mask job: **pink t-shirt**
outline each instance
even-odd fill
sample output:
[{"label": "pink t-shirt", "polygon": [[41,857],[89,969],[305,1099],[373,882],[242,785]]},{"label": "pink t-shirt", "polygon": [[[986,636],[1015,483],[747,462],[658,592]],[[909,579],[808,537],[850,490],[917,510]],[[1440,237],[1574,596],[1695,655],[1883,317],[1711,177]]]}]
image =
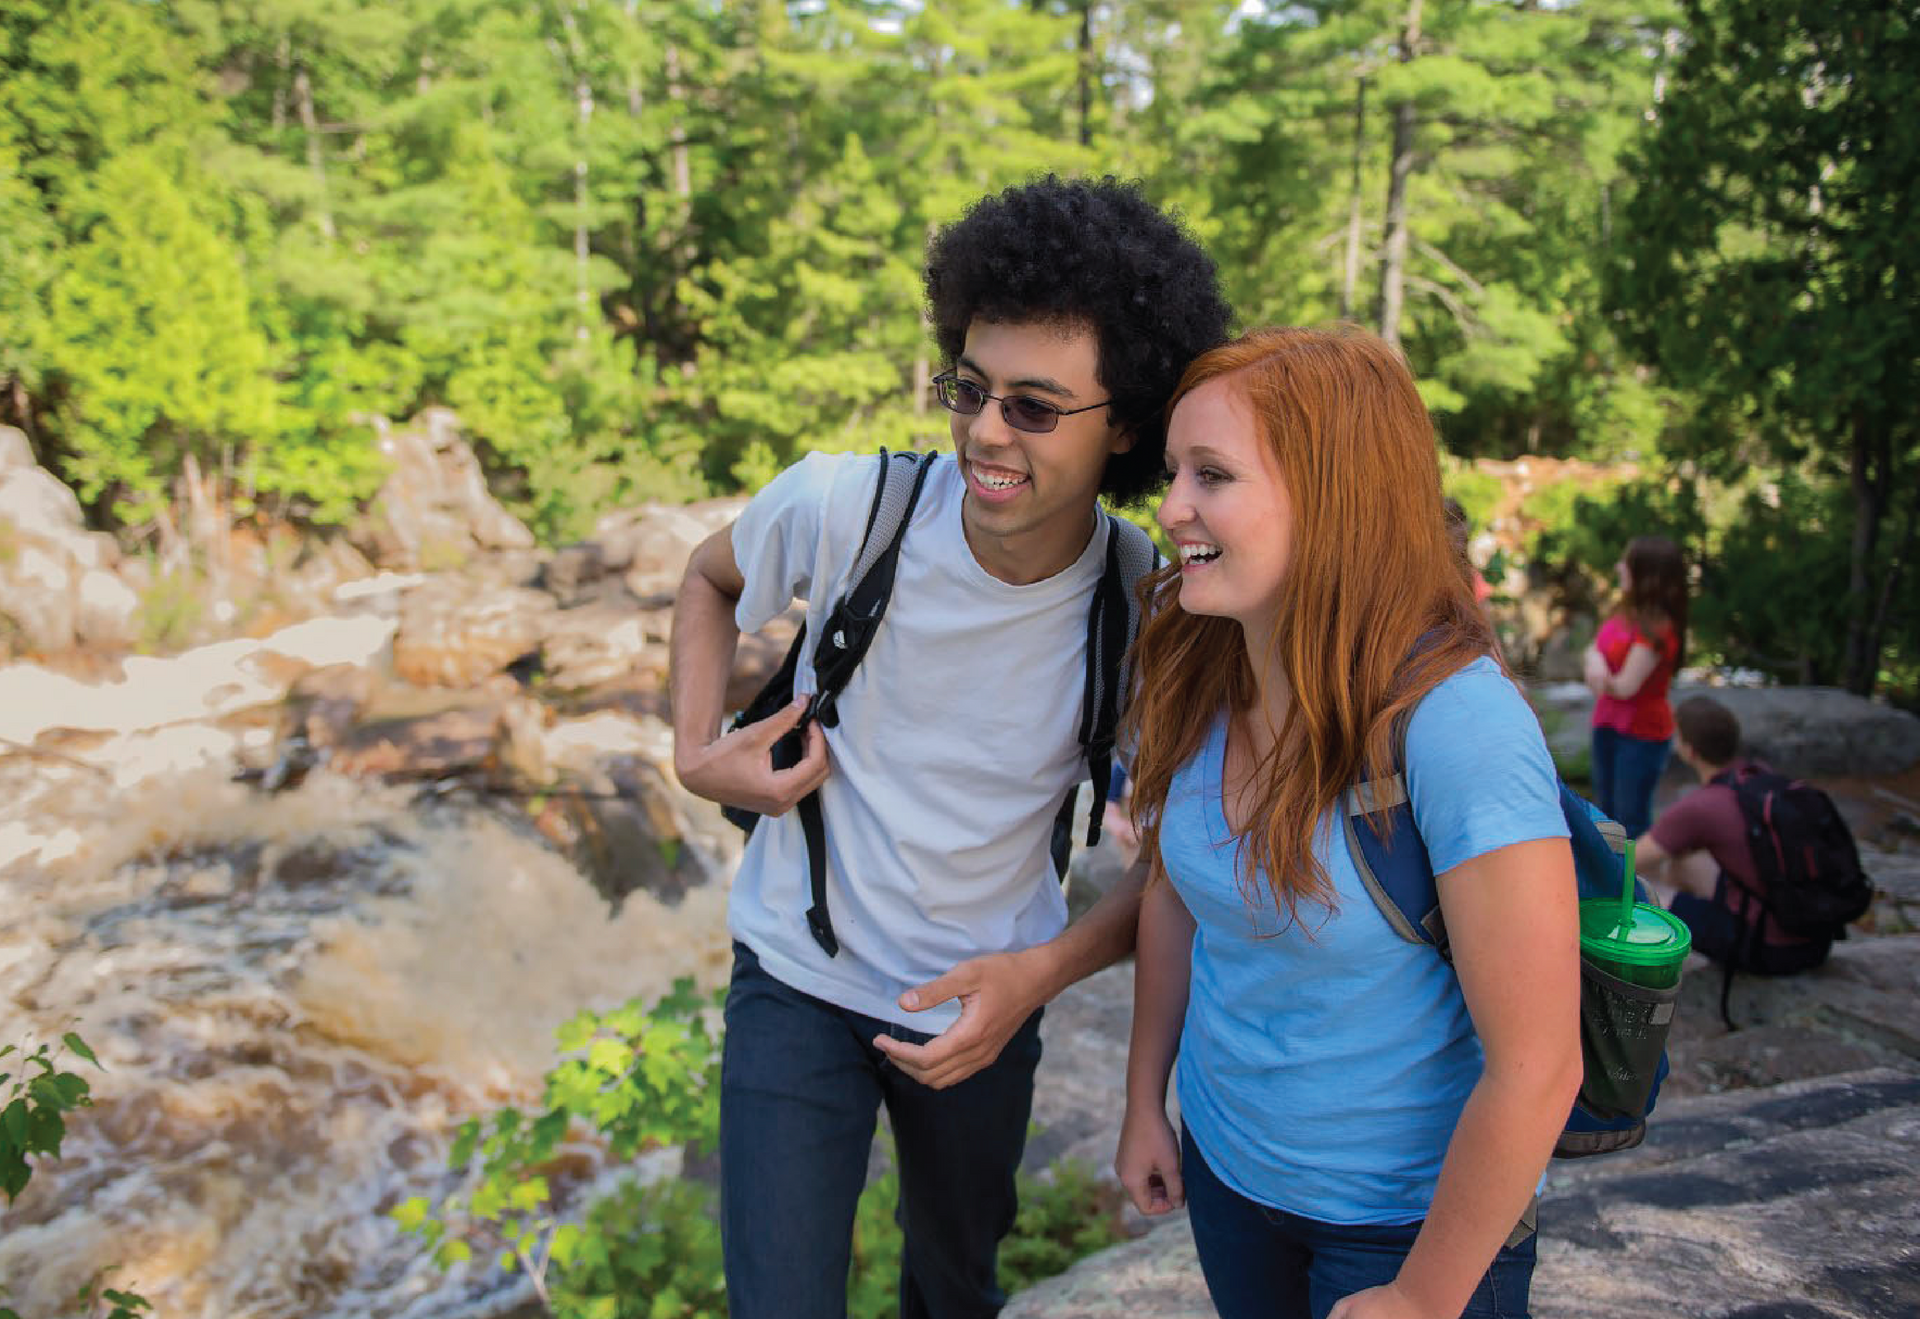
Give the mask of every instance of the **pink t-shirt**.
[{"label": "pink t-shirt", "polygon": [[1619,672],[1634,643],[1649,645],[1656,655],[1656,666],[1632,697],[1622,698],[1604,694],[1597,698],[1592,723],[1642,740],[1663,741],[1674,735],[1674,716],[1667,698],[1678,654],[1678,636],[1670,626],[1661,627],[1657,639],[1649,636],[1623,615],[1614,615],[1601,627],[1595,643],[1611,674]]}]

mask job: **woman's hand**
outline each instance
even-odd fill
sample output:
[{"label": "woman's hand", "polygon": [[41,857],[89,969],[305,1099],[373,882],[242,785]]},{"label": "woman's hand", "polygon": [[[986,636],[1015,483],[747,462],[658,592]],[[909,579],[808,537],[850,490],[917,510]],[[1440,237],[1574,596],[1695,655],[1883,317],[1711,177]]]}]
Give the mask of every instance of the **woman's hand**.
[{"label": "woman's hand", "polygon": [[1583,656],[1583,678],[1585,683],[1597,696],[1603,694],[1610,671],[1604,658],[1595,646],[1589,646]]},{"label": "woman's hand", "polygon": [[1395,1282],[1351,1294],[1338,1301],[1329,1312],[1328,1319],[1439,1319],[1430,1312],[1423,1310],[1399,1290]]},{"label": "woman's hand", "polygon": [[1156,1216],[1171,1212],[1184,1204],[1184,1188],[1180,1174],[1178,1141],[1163,1108],[1141,1109],[1129,1104],[1124,1120],[1114,1169],[1134,1205],[1143,1215]]}]

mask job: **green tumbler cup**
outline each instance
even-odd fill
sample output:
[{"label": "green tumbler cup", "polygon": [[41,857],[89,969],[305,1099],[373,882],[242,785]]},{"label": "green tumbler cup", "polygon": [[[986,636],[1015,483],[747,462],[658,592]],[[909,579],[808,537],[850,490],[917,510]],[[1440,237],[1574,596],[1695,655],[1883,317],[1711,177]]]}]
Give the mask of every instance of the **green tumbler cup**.
[{"label": "green tumbler cup", "polygon": [[1637,902],[1626,910],[1626,920],[1620,903],[1610,898],[1585,900],[1579,905],[1581,955],[1604,971],[1628,983],[1654,989],[1665,989],[1677,985],[1692,939],[1686,923],[1659,907]]},{"label": "green tumbler cup", "polygon": [[1579,1103],[1590,1113],[1605,1120],[1641,1118],[1657,1076],[1675,1006],[1682,966],[1692,941],[1686,924],[1658,907],[1609,899],[1586,900],[1580,904],[1582,976],[1581,1010],[1584,1076]]}]

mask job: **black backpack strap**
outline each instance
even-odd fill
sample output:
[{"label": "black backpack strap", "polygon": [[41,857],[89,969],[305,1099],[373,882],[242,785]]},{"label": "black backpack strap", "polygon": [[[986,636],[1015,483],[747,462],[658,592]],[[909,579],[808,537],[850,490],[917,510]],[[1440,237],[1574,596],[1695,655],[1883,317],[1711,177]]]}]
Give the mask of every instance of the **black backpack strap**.
[{"label": "black backpack strap", "polygon": [[[1079,741],[1092,779],[1093,797],[1085,845],[1094,846],[1101,836],[1101,815],[1112,781],[1112,758],[1117,730],[1130,685],[1129,654],[1141,620],[1136,584],[1161,564],[1159,552],[1148,534],[1133,523],[1103,512],[1108,531],[1105,565],[1089,604],[1082,714]],[[1078,793],[1078,786],[1070,788],[1056,818],[1051,849],[1057,872],[1064,876],[1071,847],[1071,820]]]},{"label": "black backpack strap", "polygon": [[[818,630],[814,656],[817,691],[793,734],[802,735],[809,720],[818,719],[825,728],[838,726],[837,700],[869,648],[889,602],[902,540],[936,454],[905,452],[893,456],[883,449],[875,494],[861,545],[848,579],[850,584]],[[813,939],[830,958],[837,955],[839,944],[832,926],[827,899],[824,818],[817,789],[799,802],[798,809],[807,845],[812,905],[805,916]]]}]

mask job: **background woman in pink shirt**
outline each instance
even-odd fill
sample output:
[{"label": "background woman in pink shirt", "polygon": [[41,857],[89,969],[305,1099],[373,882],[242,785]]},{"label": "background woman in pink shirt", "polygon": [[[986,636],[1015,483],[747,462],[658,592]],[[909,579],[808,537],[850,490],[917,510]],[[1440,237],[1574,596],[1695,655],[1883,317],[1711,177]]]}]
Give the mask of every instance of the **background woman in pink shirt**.
[{"label": "background woman in pink shirt", "polygon": [[1685,562],[1677,545],[1663,536],[1645,536],[1631,540],[1617,568],[1621,600],[1584,655],[1585,680],[1596,696],[1592,738],[1592,780],[1596,804],[1636,838],[1649,828],[1654,788],[1667,762],[1675,722],[1667,692],[1683,657],[1688,606]]}]

